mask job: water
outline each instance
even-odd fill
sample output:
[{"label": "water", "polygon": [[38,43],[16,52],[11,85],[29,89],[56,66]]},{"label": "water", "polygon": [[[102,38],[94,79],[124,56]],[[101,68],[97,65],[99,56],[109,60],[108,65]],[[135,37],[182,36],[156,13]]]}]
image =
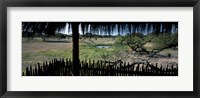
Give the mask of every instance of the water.
[{"label": "water", "polygon": [[95,47],[99,48],[110,48],[112,46],[105,46],[102,45],[98,46]]}]

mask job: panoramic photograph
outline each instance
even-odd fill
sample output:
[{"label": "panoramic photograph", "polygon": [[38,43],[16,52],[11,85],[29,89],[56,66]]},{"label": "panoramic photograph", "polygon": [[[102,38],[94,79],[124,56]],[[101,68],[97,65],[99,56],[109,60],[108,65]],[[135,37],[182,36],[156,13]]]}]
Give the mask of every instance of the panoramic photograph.
[{"label": "panoramic photograph", "polygon": [[178,22],[22,22],[22,67],[22,76],[178,76]]}]

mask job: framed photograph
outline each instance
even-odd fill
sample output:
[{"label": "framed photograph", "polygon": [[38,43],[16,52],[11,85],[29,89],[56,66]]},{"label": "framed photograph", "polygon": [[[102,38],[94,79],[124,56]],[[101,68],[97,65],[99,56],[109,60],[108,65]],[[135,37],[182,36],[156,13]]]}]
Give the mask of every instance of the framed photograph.
[{"label": "framed photograph", "polygon": [[0,95],[7,98],[47,97],[134,97],[147,97],[158,98],[163,97],[167,98],[194,97],[199,97],[199,59],[199,55],[198,51],[199,47],[198,35],[199,29],[198,27],[200,22],[199,15],[200,5],[199,0],[195,0],[191,1],[187,0],[173,0],[169,1],[161,0],[124,0],[126,1],[117,0],[113,1],[109,0],[98,1],[86,0],[82,1],[78,0],[49,0],[45,1],[39,0],[30,1],[18,0],[9,0],[0,2],[1,13],[0,26],[1,48],[0,52],[1,56],[0,63],[0,67],[1,71],[0,76],[1,80],[0,86],[1,90]]}]

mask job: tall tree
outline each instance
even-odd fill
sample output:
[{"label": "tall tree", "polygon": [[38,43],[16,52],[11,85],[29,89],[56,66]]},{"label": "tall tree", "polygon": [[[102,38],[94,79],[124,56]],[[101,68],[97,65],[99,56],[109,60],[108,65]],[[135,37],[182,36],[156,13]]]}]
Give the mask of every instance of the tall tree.
[{"label": "tall tree", "polygon": [[79,56],[79,23],[72,23],[72,27],[73,41],[73,66],[72,67],[73,71],[73,75],[75,76],[79,76],[80,75],[80,71]]}]

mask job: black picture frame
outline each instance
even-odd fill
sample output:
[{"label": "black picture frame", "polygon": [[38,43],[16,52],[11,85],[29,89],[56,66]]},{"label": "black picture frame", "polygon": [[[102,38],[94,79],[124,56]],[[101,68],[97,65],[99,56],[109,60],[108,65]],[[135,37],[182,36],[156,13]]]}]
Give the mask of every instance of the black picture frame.
[{"label": "black picture frame", "polygon": [[[120,98],[124,97],[125,98],[162,98],[160,97],[167,98],[198,98],[200,93],[199,88],[200,71],[199,62],[199,48],[200,50],[199,40],[200,34],[198,34],[200,31],[200,0],[1,0],[0,3],[0,96],[3,98],[33,98],[37,97],[46,98],[62,98],[66,97],[77,98],[85,97],[90,98],[97,97],[95,98],[103,97],[108,98],[113,97]],[[65,91],[67,92],[45,91],[40,92],[38,91],[35,92],[31,91],[7,91],[7,35],[7,7],[193,7],[193,47],[193,83],[193,91],[137,91],[108,91],[110,92],[102,91]]]}]

